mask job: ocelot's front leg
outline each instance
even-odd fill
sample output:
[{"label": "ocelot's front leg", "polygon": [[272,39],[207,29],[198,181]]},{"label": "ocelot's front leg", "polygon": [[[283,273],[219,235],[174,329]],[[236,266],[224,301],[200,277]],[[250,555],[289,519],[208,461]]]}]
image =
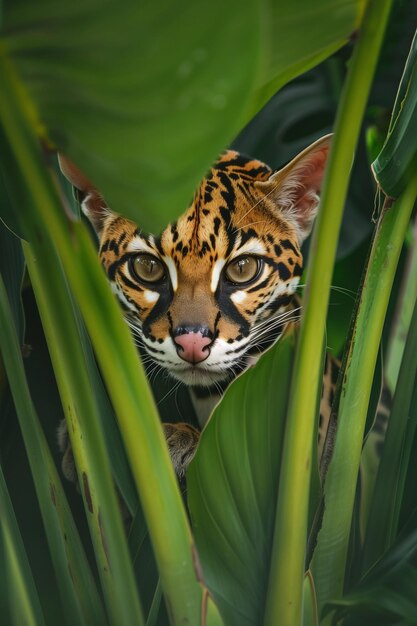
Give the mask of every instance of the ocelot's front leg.
[{"label": "ocelot's front leg", "polygon": [[[200,434],[198,430],[189,424],[185,423],[166,423],[162,424],[172,463],[176,474],[179,480],[183,482],[187,468],[195,453],[198,443]],[[70,440],[68,434],[66,421],[62,420],[57,431],[58,444],[60,450],[63,455],[61,465],[64,476],[71,482],[77,482],[77,476],[74,458]]]}]

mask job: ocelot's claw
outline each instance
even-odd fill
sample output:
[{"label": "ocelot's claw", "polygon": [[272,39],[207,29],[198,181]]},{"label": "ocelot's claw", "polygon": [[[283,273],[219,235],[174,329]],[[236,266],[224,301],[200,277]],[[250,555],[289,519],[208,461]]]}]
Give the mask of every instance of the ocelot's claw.
[{"label": "ocelot's claw", "polygon": [[198,430],[189,424],[185,423],[164,423],[163,426],[166,440],[175,472],[179,479],[184,478],[187,468],[195,453],[198,443],[200,434]]}]

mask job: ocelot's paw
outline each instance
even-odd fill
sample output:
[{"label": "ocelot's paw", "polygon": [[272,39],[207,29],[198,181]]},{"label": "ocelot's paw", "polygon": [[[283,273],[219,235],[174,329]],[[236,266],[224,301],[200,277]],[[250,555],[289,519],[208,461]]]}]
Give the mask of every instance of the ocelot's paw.
[{"label": "ocelot's paw", "polygon": [[187,468],[195,453],[198,443],[200,434],[198,430],[189,424],[185,423],[164,423],[163,426],[166,440],[175,472],[179,479],[183,479],[185,475]]},{"label": "ocelot's paw", "polygon": [[[188,465],[193,457],[198,444],[200,434],[198,430],[186,423],[177,423],[173,424],[165,423],[163,427],[173,466],[176,473],[179,479],[184,478]],[[77,475],[73,453],[65,419],[63,419],[60,424],[57,430],[57,437],[60,452],[63,454],[61,464],[62,470],[65,478],[71,482],[78,484]]]}]

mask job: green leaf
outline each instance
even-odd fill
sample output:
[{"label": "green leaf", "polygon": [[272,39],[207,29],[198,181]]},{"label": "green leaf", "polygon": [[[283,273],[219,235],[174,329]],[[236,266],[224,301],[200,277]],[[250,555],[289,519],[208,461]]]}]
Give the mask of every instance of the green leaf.
[{"label": "green leaf", "polygon": [[70,157],[100,189],[113,209],[130,216],[147,228],[159,229],[185,209],[199,180],[214,159],[259,106],[282,84],[313,65],[342,45],[359,24],[363,5],[362,0],[318,0],[313,4],[308,0],[295,3],[291,0],[250,2],[213,0],[210,5],[200,0],[177,7],[166,0],[144,3],[127,0],[121,4],[115,0],[78,0],[65,6],[58,5],[55,0],[46,0],[33,6],[21,1],[9,0],[3,10],[1,50],[38,134]]},{"label": "green leaf", "polygon": [[294,344],[294,333],[290,332],[250,370],[233,383],[218,406],[202,434],[198,449],[187,474],[188,500],[197,548],[201,563],[203,579],[216,602],[227,626],[247,626],[261,623],[263,614],[268,577],[276,494],[291,366]]},{"label": "green leaf", "polygon": [[417,164],[417,151],[416,142],[411,139],[417,136],[417,32],[413,40],[402,79],[400,83],[387,137],[381,152],[373,163],[372,168],[376,179],[386,195],[395,198],[400,195],[416,170]]},{"label": "green leaf", "polygon": [[363,562],[364,571],[391,545],[397,533],[404,490],[405,479],[410,458],[416,425],[410,418],[413,410],[412,399],[416,389],[417,375],[417,301],[416,301],[404,352],[387,430],[368,523]]},{"label": "green leaf", "polygon": [[26,626],[44,626],[45,622],[29,563],[16,520],[1,467],[0,468],[0,561],[2,569],[2,582],[0,586],[0,604],[3,622],[15,626],[22,624]]},{"label": "green leaf", "polygon": [[[38,304],[67,422],[68,432],[76,464],[98,568],[111,621],[118,624],[129,624],[133,618],[139,626],[144,623],[123,527],[118,500],[115,493],[104,442],[96,400],[93,395],[81,339],[64,274],[54,250],[44,240],[33,249],[27,244],[23,244],[29,272]],[[47,274],[48,280],[42,280]]]},{"label": "green leaf", "polygon": [[[21,296],[22,283],[25,270],[25,264],[20,240],[10,231],[0,219],[0,273],[3,279],[8,296],[12,312],[15,325],[20,342],[23,343],[25,324]],[[0,195],[3,203],[8,202],[8,198],[3,194],[4,190],[1,185],[1,177],[0,180]]]},{"label": "green leaf", "polygon": [[318,626],[317,603],[314,585],[314,581],[311,572],[307,571],[304,579],[303,602],[303,621],[302,626]]},{"label": "green leaf", "polygon": [[[326,506],[323,522],[313,560],[313,569],[320,611],[324,603],[341,595],[345,579],[346,563],[357,481],[367,413],[378,352],[390,294],[405,234],[417,193],[417,176],[392,207],[385,207],[378,222],[361,294],[352,335],[353,339],[348,347],[338,419],[338,432],[332,459],[324,486]],[[392,496],[388,490],[387,497]]]},{"label": "green leaf", "polygon": [[11,312],[3,283],[0,276],[0,345],[29,460],[57,579],[66,618],[68,624],[105,624],[106,621],[102,607],[81,542],[76,530],[54,463],[52,459],[31,400],[24,372],[20,348],[13,325]]},{"label": "green leaf", "polygon": [[340,600],[329,603],[324,610],[325,616],[335,610],[332,624],[338,623],[344,616],[348,616],[345,626],[378,626],[402,623],[409,624],[417,624],[417,603],[415,591],[417,583],[417,569],[415,556],[417,547],[416,515],[391,547],[369,572],[362,579],[353,590]]},{"label": "green leaf", "polygon": [[[279,619],[284,626],[300,623],[302,616],[302,588],[305,563],[305,543],[308,526],[308,511],[311,461],[314,442],[314,427],[317,395],[322,384],[321,365],[325,324],[332,273],[353,153],[357,142],[364,113],[392,2],[388,0],[383,1],[368,1],[357,45],[351,61],[338,112],[334,134],[321,195],[320,209],[313,235],[307,278],[308,290],[305,297],[293,374],[279,487],[269,590],[266,607],[265,626],[274,626]],[[318,577],[313,571],[320,606],[320,591]],[[340,572],[335,572],[335,581]]]},{"label": "green leaf", "polygon": [[[201,613],[202,589],[196,578],[192,558],[192,545],[189,527],[153,398],[139,361],[137,352],[117,302],[108,285],[88,233],[83,225],[62,211],[56,183],[45,168],[42,154],[30,123],[29,112],[23,108],[11,76],[0,72],[0,79],[7,82],[6,97],[0,100],[0,114],[15,156],[8,167],[23,173],[23,193],[29,201],[20,208],[19,217],[43,265],[42,276],[49,276],[58,265],[56,254],[57,249],[69,284],[82,312],[113,405],[115,409],[136,485],[138,489],[157,561],[164,593],[169,605],[173,623],[181,623],[185,619],[195,624]],[[120,533],[118,513],[111,496],[112,489],[100,432],[97,428],[97,416],[95,404],[81,358],[73,365],[79,342],[72,326],[70,334],[64,332],[59,317],[65,314],[67,325],[70,320],[70,306],[62,302],[59,308],[54,301],[55,297],[65,298],[56,279],[53,289],[45,280],[44,288],[51,299],[44,312],[59,316],[49,327],[59,341],[61,355],[58,359],[58,344],[49,344],[56,350],[55,369],[60,375],[65,404],[72,406],[75,401],[80,405],[85,429],[89,431],[88,452],[84,459],[94,461],[96,470],[98,459],[105,474],[95,471],[96,484],[102,493],[101,504],[110,508],[105,518],[108,533],[112,532],[113,539],[108,544],[114,577],[114,587],[119,593],[119,600],[126,594],[126,601],[119,605],[119,612],[131,619],[132,612],[128,605],[137,602],[130,584],[129,566],[124,553],[124,541]],[[130,590],[123,582],[124,571]],[[116,563],[120,566],[116,577]],[[117,542],[122,550],[117,553]],[[74,356],[67,359],[67,352]]]}]

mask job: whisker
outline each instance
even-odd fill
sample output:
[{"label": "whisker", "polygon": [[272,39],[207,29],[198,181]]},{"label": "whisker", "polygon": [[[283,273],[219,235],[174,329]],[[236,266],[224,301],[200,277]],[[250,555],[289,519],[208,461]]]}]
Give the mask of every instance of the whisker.
[{"label": "whisker", "polygon": [[247,228],[254,225],[258,224],[262,224],[266,222],[266,220],[259,220],[254,222],[246,224],[244,226],[237,228],[233,230],[233,234],[237,234],[236,233],[244,228]]},{"label": "whisker", "polygon": [[270,191],[261,198],[237,221],[237,225],[238,224],[254,209],[260,204],[263,202],[264,198],[270,196],[278,187],[278,185],[277,185],[270,190],[272,191]]}]

